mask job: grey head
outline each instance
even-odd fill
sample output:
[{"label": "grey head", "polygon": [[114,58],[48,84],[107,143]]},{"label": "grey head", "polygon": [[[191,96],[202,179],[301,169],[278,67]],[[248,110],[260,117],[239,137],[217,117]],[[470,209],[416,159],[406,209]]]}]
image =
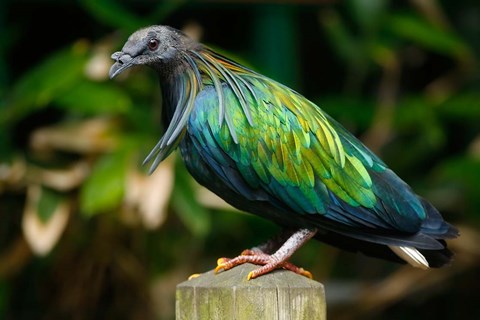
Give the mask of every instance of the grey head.
[{"label": "grey head", "polygon": [[144,28],[137,31],[130,36],[121,51],[115,52],[111,57],[116,61],[110,69],[109,74],[110,78],[113,78],[125,70],[135,65],[147,65],[159,70],[163,69],[172,69],[173,67],[182,65],[182,56],[186,51],[198,49],[202,46],[191,39],[182,32],[171,27],[158,25]]}]

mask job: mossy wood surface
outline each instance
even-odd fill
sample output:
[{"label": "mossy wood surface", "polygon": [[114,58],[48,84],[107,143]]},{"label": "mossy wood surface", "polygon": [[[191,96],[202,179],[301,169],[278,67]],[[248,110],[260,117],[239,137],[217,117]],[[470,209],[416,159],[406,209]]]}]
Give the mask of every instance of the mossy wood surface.
[{"label": "mossy wood surface", "polygon": [[177,286],[176,297],[176,320],[199,320],[203,319],[220,320],[228,319],[243,320],[261,319],[290,320],[303,320],[326,319],[326,309],[324,288],[322,284],[291,272],[283,270],[279,270],[252,280],[247,281],[247,276],[249,272],[258,267],[250,264],[245,264],[216,275],[211,271],[191,280],[182,283]]}]

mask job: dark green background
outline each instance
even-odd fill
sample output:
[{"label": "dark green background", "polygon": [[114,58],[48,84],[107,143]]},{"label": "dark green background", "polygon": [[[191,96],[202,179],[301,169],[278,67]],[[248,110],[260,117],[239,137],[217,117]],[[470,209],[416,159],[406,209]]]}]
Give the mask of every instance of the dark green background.
[{"label": "dark green background", "polygon": [[[329,319],[479,319],[480,211],[480,74],[478,68],[480,48],[480,7],[477,1],[389,1],[385,0],[315,1],[286,1],[281,6],[262,1],[122,1],[109,0],[55,1],[2,1],[0,5],[0,275],[0,319],[172,319],[174,315],[174,287],[192,273],[212,270],[218,257],[232,256],[271,237],[279,229],[266,221],[227,209],[214,209],[200,205],[193,194],[197,189],[177,156],[175,163],[175,183],[165,222],[155,230],[146,230],[137,219],[126,223],[125,215],[135,216],[123,204],[128,169],[141,167],[141,161],[160,136],[160,102],[158,84],[152,70],[133,69],[128,77],[114,81],[92,78],[84,70],[94,57],[103,57],[103,66],[112,63],[104,58],[120,48],[130,33],[149,24],[165,24],[200,32],[201,41],[260,72],[286,84],[308,97],[357,135],[421,195],[438,207],[446,219],[460,227],[462,237],[450,243],[457,256],[451,267],[425,272],[345,252],[311,241],[291,259],[309,270],[326,286]],[[68,199],[72,205],[67,227],[53,250],[43,258],[33,254],[23,236],[22,222],[28,189],[35,185],[43,191],[35,211],[43,223],[48,223],[57,204]],[[46,151],[33,148],[32,137],[39,128],[61,128],[83,124],[93,119],[115,124],[105,134],[117,143],[112,147],[80,152],[58,148]],[[65,169],[80,161],[86,163],[90,172],[80,184],[67,190],[58,190],[39,180],[35,170]],[[6,178],[5,172],[18,162],[26,166],[17,179]],[[160,194],[166,190],[162,185],[156,185]]]}]

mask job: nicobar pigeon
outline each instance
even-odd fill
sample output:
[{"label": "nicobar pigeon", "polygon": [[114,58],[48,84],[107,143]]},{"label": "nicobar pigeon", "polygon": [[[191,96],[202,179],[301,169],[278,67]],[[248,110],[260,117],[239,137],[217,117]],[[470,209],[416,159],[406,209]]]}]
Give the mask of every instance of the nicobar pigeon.
[{"label": "nicobar pigeon", "polygon": [[255,278],[278,268],[284,268],[311,277],[309,272],[288,262],[289,257],[305,242],[313,238],[343,249],[398,262],[406,262],[418,268],[440,267],[450,262],[453,254],[447,248],[445,239],[458,237],[457,229],[445,221],[437,210],[428,202],[420,197],[381,160],[342,126],[316,105],[295,91],[236,62],[191,39],[179,30],[166,26],[151,26],[134,32],[120,51],[111,55],[115,62],[109,71],[111,79],[132,66],[145,65],[154,69],[159,77],[163,101],[162,118],[164,129],[163,136],[147,157],[145,163],[152,161],[151,172],[177,147],[189,172],[199,183],[212,191],[238,209],[255,214],[279,224],[284,230],[279,236],[232,259],[219,258],[216,271],[225,270],[247,262],[261,266],[248,275],[248,279]]}]

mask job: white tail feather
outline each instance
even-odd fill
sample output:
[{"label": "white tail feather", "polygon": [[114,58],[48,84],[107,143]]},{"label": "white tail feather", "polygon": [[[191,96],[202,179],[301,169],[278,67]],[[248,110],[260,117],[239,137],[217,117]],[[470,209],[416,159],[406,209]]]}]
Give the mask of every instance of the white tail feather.
[{"label": "white tail feather", "polygon": [[415,267],[423,269],[428,269],[429,267],[428,261],[426,259],[417,249],[413,247],[399,246],[389,246],[389,247],[395,254],[408,263],[412,266]]}]

